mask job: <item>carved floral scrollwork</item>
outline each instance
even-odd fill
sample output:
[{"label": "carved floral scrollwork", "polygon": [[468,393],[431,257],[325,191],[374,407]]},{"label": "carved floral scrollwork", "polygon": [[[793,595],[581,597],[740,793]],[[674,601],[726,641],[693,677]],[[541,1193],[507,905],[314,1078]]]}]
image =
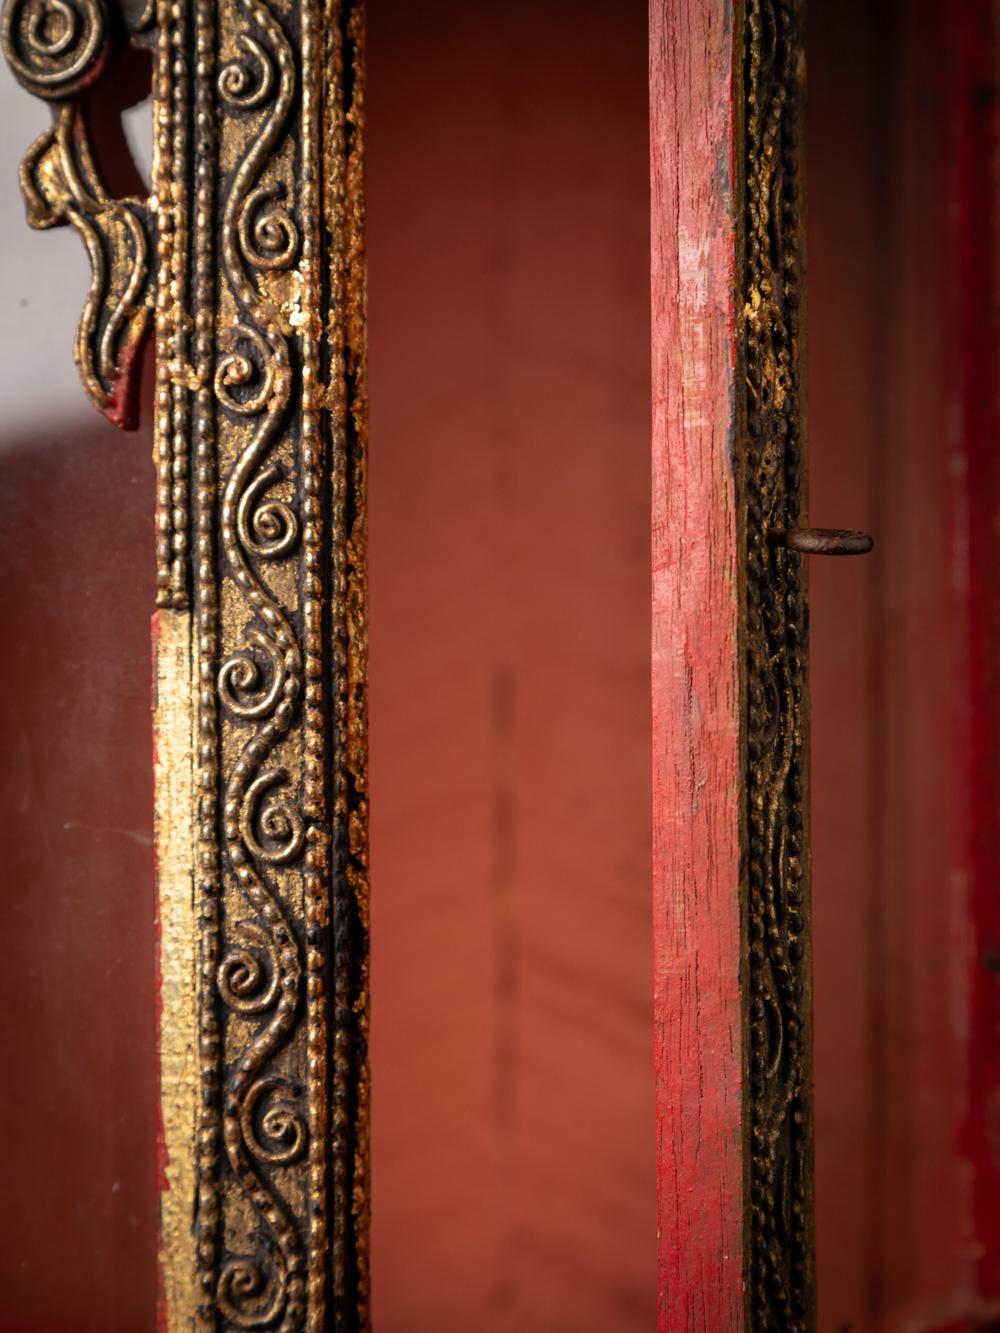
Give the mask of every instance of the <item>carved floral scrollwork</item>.
[{"label": "carved floral scrollwork", "polygon": [[107,54],[108,32],[107,10],[103,0],[10,0],[3,11],[2,36],[6,55],[13,72],[25,88],[36,96],[52,100],[64,100],[74,97],[99,75]]},{"label": "carved floral scrollwork", "polygon": [[274,68],[264,47],[252,35],[242,32],[238,35],[237,43],[245,58],[227,64],[220,73],[218,81],[219,92],[224,102],[237,109],[251,110],[262,106],[270,98],[274,84]]},{"label": "carved floral scrollwork", "polygon": [[286,878],[302,860],[307,833],[296,784],[286,764],[269,761],[299,717],[305,680],[299,630],[287,605],[275,593],[263,571],[289,559],[300,539],[299,522],[290,501],[266,494],[282,481],[282,467],[274,456],[288,436],[292,395],[302,385],[299,360],[271,302],[260,299],[261,278],[293,264],[299,249],[299,232],[286,186],[268,167],[285,134],[296,95],[295,60],[281,22],[263,0],[241,0],[237,10],[248,23],[235,37],[240,58],[224,66],[216,83],[222,103],[246,121],[247,149],[226,193],[220,236],[225,282],[238,313],[213,379],[218,407],[251,429],[232,436],[236,454],[222,490],[220,536],[227,575],[222,591],[230,617],[244,615],[244,644],[222,663],[217,683],[226,727],[238,754],[225,775],[224,836],[230,868],[241,897],[254,914],[219,969],[220,993],[233,1010],[257,1022],[247,1033],[231,1028],[222,1132],[233,1182],[258,1223],[221,1267],[217,1288],[218,1307],[235,1327],[297,1329],[304,1315],[305,1240],[301,1222],[273,1170],[292,1167],[308,1149],[309,1131],[298,1101],[301,1091],[280,1069],[294,1037],[301,998],[302,952],[286,900]]},{"label": "carved floral scrollwork", "polygon": [[802,15],[799,0],[748,0],[745,17],[746,176],[744,344],[745,348],[747,435],[744,462],[746,518],[749,963],[750,1197],[748,1282],[751,1328],[804,1333],[813,1326],[810,1005],[808,868],[804,840],[806,763],[805,713],[806,659],[805,587],[800,554],[769,543],[769,532],[798,526],[802,491],[802,416],[799,399],[800,313],[799,104],[802,92]]},{"label": "carved floral scrollwork", "polygon": [[244,550],[260,558],[271,560],[279,559],[287,555],[294,549],[299,537],[299,524],[297,516],[291,506],[283,500],[275,499],[258,503],[263,494],[282,476],[278,465],[270,464],[248,484],[238,505],[237,518],[238,533]]},{"label": "carved floral scrollwork", "polygon": [[258,1014],[270,1009],[278,998],[280,977],[274,944],[267,932],[254,922],[242,922],[233,929],[226,956],[219,966],[216,978],[219,994],[228,1007],[242,1014]]},{"label": "carved floral scrollwork", "polygon": [[288,771],[279,768],[263,770],[246,789],[240,816],[240,829],[243,842],[257,860],[272,864],[286,864],[301,854],[304,844],[304,825],[302,817],[296,805],[273,796],[265,800],[259,800],[266,791],[288,780]]},{"label": "carved floral scrollwork", "polygon": [[[247,719],[265,717],[272,713],[282,692],[286,677],[285,661],[273,641],[258,630],[250,630],[247,635],[248,647],[234,654],[224,662],[219,672],[218,685],[219,693],[227,710],[236,717]],[[251,653],[251,647],[256,647],[268,662],[271,682],[265,684],[265,676],[257,660]]]},{"label": "carved floral scrollwork", "polygon": [[272,1076],[260,1079],[251,1088],[244,1099],[241,1116],[241,1124],[244,1140],[257,1158],[272,1165],[289,1165],[300,1159],[306,1147],[308,1134],[301,1112],[296,1103],[302,1089],[282,1077]]},{"label": "carved floral scrollwork", "polygon": [[248,194],[241,206],[238,219],[240,247],[247,262],[259,271],[288,268],[294,260],[299,242],[297,229],[289,211],[278,201],[285,192],[281,183],[272,181],[258,186]]},{"label": "carved floral scrollwork", "polygon": [[[367,1327],[367,895],[365,462],[364,29],[362,0],[16,0],[4,0],[1,37],[20,83],[49,104],[53,123],[26,154],[20,182],[32,227],[73,226],[89,254],[93,277],[74,346],[87,395],[118,426],[133,426],[140,342],[152,322],[156,333],[154,438],[158,631],[157,732],[172,741],[158,756],[158,792],[170,789],[168,812],[158,804],[158,857],[170,835],[181,849],[160,863],[161,904],[167,903],[163,993],[188,1025],[166,1044],[163,1119],[170,1182],[161,1201],[164,1329],[216,1333],[230,1329],[359,1333]],[[113,199],[101,178],[85,120],[86,91],[109,70],[121,32],[154,53],[154,157],[150,199]]]},{"label": "carved floral scrollwork", "polygon": [[[223,342],[224,354],[219,361],[214,382],[216,395],[220,403],[230,411],[241,416],[260,415],[272,400],[275,387],[275,365],[267,342],[257,328],[239,322],[228,332]],[[245,343],[245,350],[240,350],[240,342]]]},{"label": "carved floral scrollwork", "polygon": [[2,40],[12,70],[26,90],[52,103],[53,125],[32,144],[21,166],[20,179],[29,225],[37,230],[69,225],[78,230],[91,262],[91,283],[74,342],[74,355],[87,396],[113,423],[125,429],[134,429],[137,419],[138,356],[150,323],[152,303],[150,276],[152,218],[146,201],[109,197],[97,170],[78,95],[102,74],[109,52],[108,12],[103,0],[7,0],[3,11]]},{"label": "carved floral scrollwork", "polygon": [[[219,1279],[216,1297],[219,1311],[231,1326],[246,1330],[273,1327],[288,1308],[288,1281],[276,1256],[254,1254],[233,1257],[224,1264]],[[294,1327],[283,1320],[279,1326],[283,1329]]]}]

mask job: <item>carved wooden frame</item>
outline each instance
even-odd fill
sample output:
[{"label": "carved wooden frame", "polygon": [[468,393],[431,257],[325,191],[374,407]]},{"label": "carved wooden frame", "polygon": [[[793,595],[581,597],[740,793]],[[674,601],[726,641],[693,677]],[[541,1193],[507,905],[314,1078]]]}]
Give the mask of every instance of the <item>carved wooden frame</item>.
[{"label": "carved wooden frame", "polygon": [[[161,1322],[167,1330],[368,1328],[366,389],[364,214],[364,14],[359,0],[5,0],[2,41],[17,78],[51,105],[53,124],[29,150],[20,177],[31,226],[73,225],[86,245],[94,275],[73,349],[87,395],[119,427],[135,425],[140,346],[151,325],[156,339],[154,448],[157,473],[156,830],[161,940]],[[698,1102],[698,1133],[729,1135],[710,1175],[681,1188],[690,1160],[671,1163],[673,1197],[661,1206],[663,1327],[809,1328],[814,1324],[811,1141],[804,554],[846,535],[803,533],[798,128],[802,56],[800,0],[747,0],[737,8],[683,0],[668,18],[653,0],[653,32],[688,22],[718,59],[700,93],[668,44],[658,56],[673,82],[676,142],[716,124],[729,161],[710,200],[685,197],[679,177],[662,183],[675,243],[703,245],[715,280],[731,275],[715,311],[683,256],[658,353],[683,359],[663,380],[667,448],[685,452],[686,480],[719,465],[709,485],[719,568],[696,569],[702,537],[662,500],[656,567],[678,585],[706,661],[655,678],[662,734],[687,715],[700,685],[723,700],[709,730],[734,807],[690,820],[691,862],[669,847],[669,896],[686,883],[725,913],[718,1035],[730,1053],[713,1073],[711,1045],[699,1034],[697,1090],[682,1082],[660,1118],[663,1155],[685,1140],[687,1098]],[[114,40],[142,43],[154,51],[155,155],[151,198],[114,200],[101,184],[79,95],[102,75]],[[658,961],[658,1022],[663,1032],[686,1018],[685,968],[704,981],[687,940],[677,958]],[[693,1242],[680,1203],[697,1211],[735,1162],[737,1207]],[[715,1125],[704,1121],[705,1074],[733,1081]],[[701,337],[720,341],[711,374],[685,397]],[[707,1258],[723,1274],[715,1325],[706,1313]],[[686,783],[663,767],[656,792]],[[676,93],[695,86],[688,122]],[[666,749],[688,761],[690,734]]]},{"label": "carved wooden frame", "polygon": [[[161,1325],[166,1329],[362,1329],[368,1326],[367,824],[366,741],[366,287],[364,245],[364,12],[358,0],[9,0],[3,14],[4,51],[21,84],[51,104],[52,124],[26,155],[20,178],[30,225],[76,227],[89,253],[93,278],[73,349],[87,396],[117,426],[135,426],[141,342],[156,327],[154,461],[157,472],[157,605],[154,622],[156,825],[160,933]],[[150,199],[110,198],[95,163],[79,95],[102,76],[114,41],[143,43],[154,52],[154,166]]]},{"label": "carved wooden frame", "polygon": [[[821,550],[817,542],[849,536],[798,529],[805,507],[804,357],[800,132],[804,91],[804,30],[801,0],[746,0],[741,56],[744,148],[741,359],[737,362],[744,395],[741,501],[744,530],[746,893],[744,914],[747,957],[744,1001],[748,1090],[746,1120],[749,1327],[804,1330],[815,1325],[810,857],[808,842],[808,724],[806,574],[803,553]],[[861,534],[852,534],[861,553],[872,544]]]},{"label": "carved wooden frame", "polygon": [[815,1327],[810,880],[808,812],[807,554],[860,554],[872,546],[866,534],[805,528],[805,346],[802,252],[801,112],[804,93],[804,0],[650,0],[653,289],[653,699],[655,1018],[657,1094],[660,1329],[807,1330]]}]

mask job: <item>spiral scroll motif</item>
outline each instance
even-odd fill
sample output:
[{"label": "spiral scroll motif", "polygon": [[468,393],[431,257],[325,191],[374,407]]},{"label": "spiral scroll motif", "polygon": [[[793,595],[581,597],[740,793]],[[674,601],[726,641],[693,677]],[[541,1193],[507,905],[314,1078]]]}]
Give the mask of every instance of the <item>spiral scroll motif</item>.
[{"label": "spiral scroll motif", "polygon": [[257,1254],[234,1257],[224,1264],[219,1278],[217,1297],[219,1311],[232,1327],[245,1330],[274,1327],[287,1304],[288,1292],[279,1260],[271,1253],[263,1257]]},{"label": "spiral scroll motif", "polygon": [[255,109],[265,104],[271,96],[274,85],[274,69],[264,47],[250,35],[241,32],[237,40],[244,59],[227,64],[220,73],[218,83],[219,92],[224,101],[234,108],[248,110]]},{"label": "spiral scroll motif", "polygon": [[273,356],[266,340],[257,329],[244,323],[237,323],[230,331],[224,341],[224,354],[220,360],[215,375],[215,390],[217,398],[229,411],[242,416],[255,416],[263,412],[273,398],[275,369]]},{"label": "spiral scroll motif", "polygon": [[219,993],[228,1007],[242,1014],[257,1014],[271,1009],[278,999],[280,975],[272,938],[259,926],[252,922],[244,922],[234,928],[227,955],[218,968],[217,983]]},{"label": "spiral scroll motif", "polygon": [[748,1275],[752,1328],[804,1333],[813,1326],[810,1046],[809,900],[804,825],[806,766],[804,719],[806,682],[804,581],[798,553],[769,545],[768,531],[799,525],[801,492],[799,174],[798,154],[802,32],[798,0],[748,0],[746,15],[746,282],[744,330],[748,395],[745,460],[747,633],[748,651],[747,704],[749,899],[750,1257]]},{"label": "spiral scroll motif", "polygon": [[269,464],[247,487],[239,503],[237,518],[240,541],[247,552],[268,560],[278,559],[287,555],[295,548],[299,537],[299,525],[297,515],[288,503],[274,499],[258,504],[259,498],[281,477],[280,468]]},{"label": "spiral scroll motif", "polygon": [[270,182],[259,186],[248,194],[240,209],[238,225],[241,250],[246,261],[257,270],[288,268],[294,260],[298,246],[298,232],[289,211],[279,201],[284,191],[277,182]]},{"label": "spiral scroll motif", "polygon": [[244,645],[228,657],[218,673],[218,692],[226,719],[240,747],[224,779],[223,835],[232,877],[253,917],[240,925],[218,971],[219,995],[233,1012],[256,1021],[246,1037],[233,1027],[222,1128],[226,1155],[235,1183],[259,1222],[221,1267],[216,1294],[219,1310],[232,1326],[243,1329],[273,1327],[287,1333],[300,1328],[305,1315],[304,1248],[299,1221],[272,1172],[296,1163],[309,1141],[299,1087],[277,1072],[276,1062],[294,1039],[301,1000],[302,952],[285,898],[290,874],[302,859],[305,835],[298,793],[282,763],[267,764],[299,716],[304,685],[303,653],[296,624],[264,576],[264,565],[274,566],[292,553],[300,535],[297,517],[289,501],[263,496],[283,475],[272,453],[288,438],[292,399],[300,381],[297,361],[273,305],[260,298],[261,277],[293,263],[300,240],[283,184],[265,171],[282,141],[296,93],[295,61],[280,21],[262,0],[239,0],[250,29],[238,35],[239,59],[223,67],[217,84],[221,100],[241,116],[251,116],[246,154],[235,172],[224,203],[221,244],[226,282],[239,313],[213,380],[219,409],[251,430],[231,437],[241,442],[221,495],[221,542],[228,572],[226,604],[247,616]]},{"label": "spiral scroll motif", "polygon": [[279,1076],[260,1079],[250,1090],[244,1100],[241,1121],[244,1139],[251,1147],[256,1157],[273,1165],[290,1165],[301,1158],[307,1142],[307,1130],[295,1101],[302,1091]]},{"label": "spiral scroll motif", "polygon": [[153,294],[150,278],[153,219],[147,200],[111,197],[98,169],[79,95],[103,73],[109,50],[109,15],[105,0],[5,0],[2,19],[2,43],[9,65],[20,83],[31,93],[52,103],[52,124],[28,149],[18,173],[29,225],[41,231],[69,225],[77,230],[90,261],[91,281],[72,349],[87,396],[108,419],[125,430],[136,428],[140,350],[149,328]]},{"label": "spiral scroll motif", "polygon": [[66,100],[78,94],[98,73],[107,49],[107,11],[103,0],[8,0],[3,13],[2,36],[7,59],[17,78],[28,91],[47,100]]},{"label": "spiral scroll motif", "polygon": [[246,791],[240,816],[240,828],[243,844],[251,850],[256,860],[276,865],[291,862],[300,857],[304,844],[304,825],[302,817],[296,806],[283,801],[272,794],[265,799],[259,799],[277,784],[287,782],[288,773],[281,769],[270,769],[262,772],[250,783]]},{"label": "spiral scroll motif", "polygon": [[[156,476],[157,738],[157,844],[163,929],[162,1112],[165,1187],[161,1201],[160,1323],[198,1333],[243,1329],[358,1333],[367,1328],[367,1141],[366,432],[364,204],[364,0],[3,0],[2,37],[13,73],[51,110],[51,124],[27,151],[19,181],[32,228],[74,227],[88,254],[92,278],[72,350],[88,397],[112,423],[134,427],[143,336],[155,328],[154,453]],[[112,46],[123,37],[152,52],[155,138],[150,198],[116,199],[102,178],[86,123],[90,89],[111,67]]]},{"label": "spiral scroll motif", "polygon": [[[220,670],[218,681],[219,693],[228,711],[239,718],[262,718],[272,713],[280,697],[286,678],[284,661],[273,640],[258,630],[250,630],[247,636],[248,646],[227,659]],[[250,647],[257,647],[269,663],[271,684],[264,686],[265,677],[257,661],[251,654]]]}]

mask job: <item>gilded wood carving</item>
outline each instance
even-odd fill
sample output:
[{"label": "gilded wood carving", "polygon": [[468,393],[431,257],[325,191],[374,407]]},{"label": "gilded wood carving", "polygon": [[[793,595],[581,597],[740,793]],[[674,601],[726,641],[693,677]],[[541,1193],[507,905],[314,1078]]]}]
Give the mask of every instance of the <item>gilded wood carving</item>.
[{"label": "gilded wood carving", "polygon": [[[83,0],[5,0],[2,41],[20,83],[51,105],[52,123],[28,150],[20,179],[30,226],[73,226],[86,246],[93,276],[73,347],[87,397],[117,426],[135,426],[142,341],[155,330],[154,461],[157,473],[156,810],[161,935],[162,1313],[167,1330],[352,1330],[368,1328],[366,396],[364,214],[364,23],[361,0]],[[799,131],[803,50],[798,0],[747,0],[739,15],[743,230],[738,269],[741,315],[744,716],[746,1204],[748,1326],[755,1330],[806,1330],[814,1326],[805,569],[788,536],[802,520],[803,450]],[[112,199],[99,176],[80,97],[105,71],[112,43],[130,39],[154,52],[154,167],[149,199]]]},{"label": "gilded wood carving", "polygon": [[[126,0],[8,0],[2,21],[6,56],[23,86],[52,103],[52,125],[29,150],[20,177],[30,225],[76,227],[90,256],[92,283],[74,345],[86,394],[114,423],[134,427],[141,341],[155,327],[154,462],[157,470],[156,811],[161,933],[162,1317],[167,1329],[353,1329],[368,1327],[366,603],[366,426],[364,210],[364,35],[362,6],[350,0],[159,0],[141,12]],[[98,175],[79,94],[103,74],[112,42],[129,39],[154,51],[154,166],[150,199],[112,199]]]},{"label": "gilded wood carving", "polygon": [[[74,355],[87,396],[112,422],[126,429],[135,428],[139,353],[151,321],[153,220],[148,200],[110,198],[97,170],[78,96],[101,75],[107,63],[112,39],[111,17],[105,5],[77,0],[54,0],[47,6],[26,0],[13,0],[4,7],[2,30],[4,49],[14,74],[26,89],[52,104],[52,124],[33,144],[22,162],[20,181],[29,225],[40,230],[69,224],[77,230],[91,260],[91,285],[75,338]],[[151,11],[143,14],[123,13],[115,17],[138,43],[150,42]]]},{"label": "gilded wood carving", "polygon": [[[745,533],[746,700],[747,978],[745,986],[748,1080],[746,1140],[749,1326],[755,1330],[802,1331],[814,1327],[810,898],[807,832],[808,712],[806,669],[806,579],[802,554],[789,539],[802,519],[804,484],[802,277],[799,144],[804,56],[801,7],[797,0],[747,0],[742,37],[745,155],[742,343],[746,397],[742,480]],[[830,540],[860,539],[862,551],[872,544],[863,534],[795,533]]]}]

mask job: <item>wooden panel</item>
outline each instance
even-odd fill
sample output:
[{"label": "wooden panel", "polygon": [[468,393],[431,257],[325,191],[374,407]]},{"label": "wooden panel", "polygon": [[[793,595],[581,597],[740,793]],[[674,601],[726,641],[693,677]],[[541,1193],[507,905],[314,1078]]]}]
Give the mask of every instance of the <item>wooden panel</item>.
[{"label": "wooden panel", "polygon": [[729,8],[707,0],[653,1],[650,12],[653,382],[653,682],[655,1022],[660,1330],[737,1330],[743,1327],[743,1196],[740,993],[738,616],[734,393],[733,36]]},{"label": "wooden panel", "polygon": [[952,410],[949,414],[954,506],[962,523],[956,524],[956,554],[965,558],[964,597],[968,706],[955,759],[960,781],[953,787],[962,816],[957,857],[968,866],[971,941],[963,959],[968,975],[970,1014],[966,1113],[958,1146],[974,1171],[972,1215],[978,1305],[993,1319],[1000,1317],[1000,903],[1000,635],[1000,526],[996,520],[1000,507],[1000,275],[1000,101],[1000,14],[992,0],[964,0],[957,14],[948,67],[948,204],[951,296],[947,319]]},{"label": "wooden panel", "polygon": [[[159,958],[147,953],[144,975],[159,982],[158,1000],[160,1151],[139,1157],[161,1185],[161,1328],[367,1329],[367,1162],[366,405],[363,157],[364,31],[362,3],[150,5],[143,12],[90,0],[44,13],[6,0],[1,34],[4,53],[21,85],[52,104],[52,125],[27,150],[19,177],[29,225],[45,230],[71,225],[81,236],[93,275],[72,348],[87,397],[115,426],[134,428],[142,339],[155,324],[155,557],[156,865],[161,894]],[[98,172],[85,99],[101,96],[111,48],[130,41],[155,51],[156,151],[149,197],[114,200]],[[125,499],[82,448],[75,463],[101,491],[102,542],[89,562],[66,539],[62,514],[43,529],[82,613],[109,569],[123,564],[113,539]],[[69,725],[77,765],[99,755],[81,790],[127,787],[102,748],[123,687],[114,636],[79,675],[101,698],[95,719],[82,703]],[[145,990],[125,976],[110,988],[114,1015],[141,1012]],[[67,1047],[58,1037],[30,1048],[30,1063],[47,1074]],[[72,940],[93,917],[92,883],[65,919]],[[41,657],[76,644],[66,625],[38,639]],[[52,479],[39,469],[18,500],[46,496]],[[61,801],[39,789],[36,816],[49,821]],[[32,1193],[43,1199],[50,1168],[37,1170]],[[82,1160],[90,1147],[80,1132],[67,1141]],[[134,679],[146,697],[151,673],[145,663]],[[137,752],[149,777],[148,735]],[[34,934],[51,951],[47,921]],[[47,827],[37,841],[51,847],[56,830]],[[40,664],[28,658],[29,686]]]},{"label": "wooden panel", "polygon": [[530,1333],[648,1333],[654,1318],[656,1284],[650,986],[648,145],[645,5],[566,0],[411,5],[387,1],[370,7],[369,195],[372,424],[373,1167],[375,1324],[385,1333],[432,1328]]},{"label": "wooden panel", "polygon": [[[908,4],[811,6],[809,152],[812,511],[818,522],[851,522],[874,531],[877,547],[864,566],[814,566],[812,581],[817,1175],[820,1329],[877,1330],[967,1328],[996,1309],[991,1304],[996,1168],[990,1152],[996,1071],[995,983],[987,971],[996,934],[994,668],[997,639],[990,586],[995,583],[995,327],[990,323],[993,193],[990,104],[983,96],[995,50],[987,4]],[[846,97],[843,70],[853,70]]]},{"label": "wooden panel", "polygon": [[0,786],[4,853],[0,924],[11,946],[0,974],[4,1057],[13,1072],[0,1086],[0,1129],[6,1143],[0,1187],[5,1202],[0,1329],[28,1333],[128,1333],[154,1327],[156,1230],[154,924],[149,639],[149,613],[154,592],[152,527],[153,483],[149,434],[124,440],[80,402],[78,420],[3,439],[0,451],[0,587],[5,624],[17,628],[0,660],[0,712],[7,742]]},{"label": "wooden panel", "polygon": [[[878,825],[877,714],[873,629],[878,620],[877,593],[890,540],[873,494],[883,414],[872,409],[882,389],[878,340],[885,327],[869,300],[884,271],[885,255],[877,243],[883,162],[878,150],[883,82],[879,73],[886,18],[865,24],[866,41],[857,40],[864,2],[838,6],[810,5],[808,42],[809,80],[807,260],[809,275],[810,361],[810,511],[818,523],[849,524],[875,533],[876,549],[862,561],[813,562],[811,573],[811,658],[813,766],[815,1085],[819,1323],[823,1330],[869,1329],[863,1321],[882,1241],[870,1222],[873,1123],[870,991],[871,916],[883,909],[870,869]],[[855,95],[844,99],[842,72],[849,57],[854,71]]]}]

